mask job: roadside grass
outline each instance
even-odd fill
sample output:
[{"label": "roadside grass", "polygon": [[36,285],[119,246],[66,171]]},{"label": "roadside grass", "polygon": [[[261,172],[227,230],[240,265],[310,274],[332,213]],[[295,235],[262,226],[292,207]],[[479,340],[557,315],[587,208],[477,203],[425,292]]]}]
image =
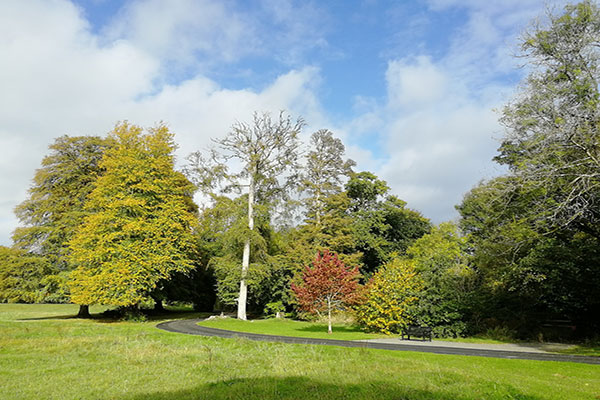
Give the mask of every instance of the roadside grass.
[{"label": "roadside grass", "polygon": [[600,357],[600,342],[597,340],[589,343],[578,344],[571,348],[563,350],[559,350],[558,352],[564,354],[576,355],[595,356]]},{"label": "roadside grass", "polygon": [[84,320],[70,317],[77,313],[77,307],[68,305],[18,305],[0,304],[0,391],[2,399],[118,399],[122,400],[237,399],[375,399],[436,400],[505,399],[537,400],[548,399],[592,399],[600,397],[600,376],[598,366],[572,363],[513,360],[365,349],[255,342],[242,339],[221,339],[171,333],[156,329],[155,325],[161,318],[146,322],[127,322],[102,319]]},{"label": "roadside grass", "polygon": [[[244,321],[227,317],[202,321],[197,325],[233,331],[262,334],[323,339],[352,340],[359,340],[396,337],[400,336],[363,332],[359,326],[351,324],[334,324],[332,334],[327,334],[327,324],[275,318],[265,319],[259,319]],[[461,338],[436,338],[435,340],[454,342],[492,344],[499,344],[516,343],[516,340],[500,340],[482,336]],[[564,350],[557,350],[551,349],[552,352],[577,355],[600,355],[600,346],[580,344]]]}]

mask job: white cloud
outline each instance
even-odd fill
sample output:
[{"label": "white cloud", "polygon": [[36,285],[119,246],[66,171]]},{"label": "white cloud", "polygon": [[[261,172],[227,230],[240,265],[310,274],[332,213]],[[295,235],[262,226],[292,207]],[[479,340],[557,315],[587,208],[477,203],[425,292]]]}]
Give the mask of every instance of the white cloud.
[{"label": "white cloud", "polygon": [[390,104],[404,108],[420,107],[424,104],[441,99],[446,89],[446,78],[443,74],[437,67],[433,65],[429,57],[421,56],[413,60],[395,60],[390,62],[387,69],[386,76],[388,91],[388,96]]},{"label": "white cloud", "polygon": [[229,1],[218,2],[207,0],[136,0],[126,4],[120,14],[104,32],[109,40],[123,38],[157,58],[172,64],[186,65],[201,60],[211,63],[222,61],[232,61],[256,50],[258,45],[252,25],[242,16],[232,10],[232,5]]},{"label": "white cloud", "polygon": [[[300,68],[280,75],[260,90],[242,89],[229,91],[201,74],[178,84],[160,86],[156,84],[164,81],[160,65],[163,60],[160,45],[157,51],[138,44],[137,39],[115,37],[112,41],[94,34],[78,9],[66,0],[16,1],[0,3],[0,50],[4,58],[0,66],[0,122],[0,244],[9,244],[10,233],[18,224],[11,210],[25,198],[27,187],[53,139],[64,134],[75,135],[91,134],[102,135],[109,131],[117,121],[125,119],[143,126],[151,126],[161,120],[167,122],[175,133],[180,147],[178,155],[180,161],[190,152],[201,149],[209,143],[210,138],[225,135],[235,120],[248,120],[255,110],[288,110],[294,115],[304,115],[314,126],[325,120],[315,93],[318,88],[319,70],[311,67]],[[167,41],[176,41],[177,33]]]}]

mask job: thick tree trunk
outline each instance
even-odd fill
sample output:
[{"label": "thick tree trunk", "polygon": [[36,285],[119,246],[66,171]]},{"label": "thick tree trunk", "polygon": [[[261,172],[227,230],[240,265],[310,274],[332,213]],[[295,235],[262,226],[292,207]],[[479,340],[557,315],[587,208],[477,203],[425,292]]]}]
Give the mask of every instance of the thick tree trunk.
[{"label": "thick tree trunk", "polygon": [[80,304],[79,309],[77,316],[79,318],[91,318],[91,316],[89,312],[89,305],[81,305]]},{"label": "thick tree trunk", "polygon": [[[245,278],[249,267],[250,255],[250,238],[247,238],[244,244],[242,266],[242,271],[240,283],[240,288],[238,300],[238,306],[237,319],[246,320],[247,287]],[[253,214],[254,192],[254,182],[251,176],[248,193],[248,225],[250,230],[253,230],[254,224]]]},{"label": "thick tree trunk", "polygon": [[163,305],[162,300],[158,298],[152,297],[153,301],[155,302],[154,307],[154,311],[158,312],[162,312],[166,310],[165,309]]}]

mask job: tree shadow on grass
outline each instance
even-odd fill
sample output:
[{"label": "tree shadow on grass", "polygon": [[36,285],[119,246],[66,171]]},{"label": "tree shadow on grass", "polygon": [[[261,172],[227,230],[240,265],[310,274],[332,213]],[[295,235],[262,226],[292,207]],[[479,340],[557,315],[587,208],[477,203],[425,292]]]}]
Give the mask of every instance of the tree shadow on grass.
[{"label": "tree shadow on grass", "polygon": [[[327,324],[314,324],[312,325],[296,329],[297,331],[310,332],[318,332],[320,333],[327,332],[328,328]],[[348,333],[365,333],[357,326],[350,326],[344,325],[342,326],[338,325],[333,325],[333,331],[339,333],[339,332]]]},{"label": "tree shadow on grass", "polygon": [[[114,309],[99,313],[92,313],[88,318],[80,317],[76,314],[62,315],[53,315],[41,317],[21,318],[17,321],[32,321],[55,320],[86,320],[104,323],[124,322],[123,315],[114,312]],[[167,309],[159,312],[151,310],[142,310],[142,313],[145,317],[147,321],[160,321],[168,319],[184,319],[205,318],[211,315],[211,313],[204,312],[176,310],[172,311]]]},{"label": "tree shadow on grass", "polygon": [[350,400],[367,399],[426,400],[468,400],[484,398],[501,399],[507,398],[519,400],[540,400],[542,398],[521,393],[511,386],[505,385],[492,385],[488,388],[482,388],[472,395],[461,393],[459,388],[455,387],[451,390],[438,389],[424,390],[403,385],[400,378],[397,384],[392,385],[388,382],[371,381],[354,384],[336,384],[321,382],[307,377],[263,377],[257,378],[234,379],[200,385],[192,389],[164,392],[147,393],[130,397],[123,397],[122,400],[164,400],[209,399],[213,400],[238,399],[259,399],[264,400],[281,399],[285,400],[300,399],[346,399]]}]

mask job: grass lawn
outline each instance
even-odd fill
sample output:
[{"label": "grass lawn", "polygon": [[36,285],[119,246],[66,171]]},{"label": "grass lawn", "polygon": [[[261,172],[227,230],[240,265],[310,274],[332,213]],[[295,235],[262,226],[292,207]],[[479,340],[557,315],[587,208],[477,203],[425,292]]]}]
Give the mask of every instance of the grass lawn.
[{"label": "grass lawn", "polygon": [[598,366],[581,364],[497,359],[376,350],[254,342],[246,340],[210,338],[165,332],[154,328],[157,321],[141,322],[118,322],[100,319],[86,320],[71,318],[78,309],[73,305],[14,305],[0,304],[0,397],[5,400],[18,399],[118,399],[122,400],[237,399],[439,399],[515,399],[530,400],[553,399],[600,399],[600,375]]},{"label": "grass lawn", "polygon": [[387,337],[385,334],[364,333],[359,327],[345,324],[334,324],[332,328],[332,334],[327,334],[328,328],[327,323],[316,323],[299,321],[287,319],[261,319],[244,321],[233,318],[218,318],[200,322],[199,325],[208,327],[228,330],[240,332],[257,333],[275,335],[327,339],[348,340],[357,340]]}]

